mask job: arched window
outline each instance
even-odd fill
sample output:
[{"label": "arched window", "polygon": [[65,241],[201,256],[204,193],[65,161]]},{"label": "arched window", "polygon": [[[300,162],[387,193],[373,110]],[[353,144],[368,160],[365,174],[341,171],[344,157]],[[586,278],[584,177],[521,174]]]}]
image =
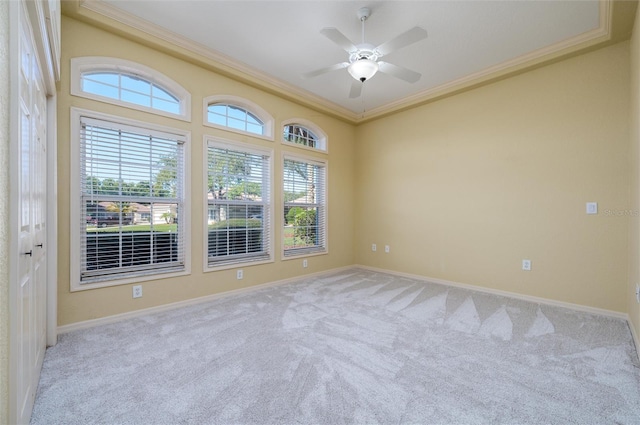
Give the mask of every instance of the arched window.
[{"label": "arched window", "polygon": [[287,120],[283,125],[283,142],[295,145],[299,147],[305,147],[311,149],[327,152],[327,137],[317,126],[307,120],[299,119]]},{"label": "arched window", "polygon": [[183,87],[159,72],[140,64],[122,59],[103,57],[82,57],[72,59],[71,93],[75,95],[157,114],[190,121],[190,94]]},{"label": "arched window", "polygon": [[204,99],[204,121],[205,125],[221,128],[227,130],[262,137],[273,141],[273,118],[263,109],[254,103],[242,98],[233,96],[211,96]]},{"label": "arched window", "polygon": [[210,104],[207,109],[208,122],[217,125],[260,135],[264,135],[264,123],[256,116],[250,112],[238,106],[224,103]]}]

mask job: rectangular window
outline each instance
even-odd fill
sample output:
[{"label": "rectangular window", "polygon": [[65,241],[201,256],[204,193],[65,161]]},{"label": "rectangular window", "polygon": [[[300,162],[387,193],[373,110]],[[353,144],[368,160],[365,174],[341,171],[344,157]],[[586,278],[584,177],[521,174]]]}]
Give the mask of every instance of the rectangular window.
[{"label": "rectangular window", "polygon": [[272,257],[270,224],[271,152],[257,149],[247,146],[209,140],[207,146],[207,225],[208,231],[207,240],[208,266],[213,267],[224,266],[242,263],[271,261]]},{"label": "rectangular window", "polygon": [[284,257],[327,252],[326,174],[327,165],[325,161],[312,160],[288,155],[284,157],[283,168],[284,224],[283,235]]},{"label": "rectangular window", "polygon": [[185,212],[185,136],[81,116],[80,121],[79,154],[79,219],[80,285],[143,276],[185,271],[185,223],[188,218]]}]

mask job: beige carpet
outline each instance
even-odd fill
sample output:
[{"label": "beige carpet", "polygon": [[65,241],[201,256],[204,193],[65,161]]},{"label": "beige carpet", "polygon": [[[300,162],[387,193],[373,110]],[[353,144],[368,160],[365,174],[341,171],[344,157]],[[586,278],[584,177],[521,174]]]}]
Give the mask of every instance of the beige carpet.
[{"label": "beige carpet", "polygon": [[510,424],[640,424],[640,367],[628,326],[620,320],[356,269],[219,299],[210,302],[60,336],[59,344],[47,351],[32,419],[33,424]]}]

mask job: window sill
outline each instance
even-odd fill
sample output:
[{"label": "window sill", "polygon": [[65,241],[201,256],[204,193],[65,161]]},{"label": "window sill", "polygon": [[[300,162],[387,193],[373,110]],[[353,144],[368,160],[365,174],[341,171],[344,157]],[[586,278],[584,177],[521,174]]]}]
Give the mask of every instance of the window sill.
[{"label": "window sill", "polygon": [[227,132],[238,134],[245,136],[253,137],[259,139],[265,140],[270,142],[274,142],[273,135],[269,134],[262,134],[254,133],[230,127],[215,124],[208,121],[205,121],[203,124],[204,126],[220,130]]},{"label": "window sill", "polygon": [[183,271],[167,273],[147,275],[121,279],[117,279],[106,281],[91,283],[86,283],[82,284],[76,280],[71,283],[70,292],[76,292],[115,286],[125,285],[142,282],[186,276],[192,275],[188,268]]},{"label": "window sill", "polygon": [[216,266],[209,266],[207,263],[203,269],[204,273],[220,271],[224,270],[235,269],[265,264],[274,263],[274,259],[272,257],[271,259],[255,261],[238,262],[233,264],[227,264]]},{"label": "window sill", "polygon": [[302,144],[297,144],[292,142],[282,141],[281,143],[283,147],[284,146],[290,147],[307,151],[308,152],[313,152],[321,154],[328,154],[327,150],[323,149],[310,147]]},{"label": "window sill", "polygon": [[295,254],[285,256],[285,252],[283,250],[281,260],[284,261],[295,259],[298,259],[308,257],[324,255],[328,255],[328,249],[326,249],[322,251],[312,251],[302,252]]}]

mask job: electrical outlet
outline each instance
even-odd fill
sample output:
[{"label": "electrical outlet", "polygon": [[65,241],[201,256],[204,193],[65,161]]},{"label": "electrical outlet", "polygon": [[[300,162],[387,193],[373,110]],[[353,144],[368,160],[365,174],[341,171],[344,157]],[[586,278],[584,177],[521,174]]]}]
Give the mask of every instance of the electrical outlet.
[{"label": "electrical outlet", "polygon": [[307,259],[303,259],[303,268],[307,268],[308,267],[308,263]]},{"label": "electrical outlet", "polygon": [[239,280],[243,279],[243,271],[244,270],[240,269],[238,270],[237,271],[237,279]]},{"label": "electrical outlet", "polygon": [[371,250],[374,252],[378,251],[377,250],[377,246],[374,242],[371,247]]},{"label": "electrical outlet", "polygon": [[138,298],[142,297],[143,294],[142,285],[136,285],[132,287],[132,297],[134,298]]},{"label": "electrical outlet", "polygon": [[389,245],[385,245],[385,253],[389,253],[390,251],[390,247]]},{"label": "electrical outlet", "polygon": [[522,270],[527,271],[531,271],[531,260],[525,259],[523,259],[522,262]]},{"label": "electrical outlet", "polygon": [[636,293],[636,300],[640,305],[640,284],[637,283],[636,286],[635,295]]}]

